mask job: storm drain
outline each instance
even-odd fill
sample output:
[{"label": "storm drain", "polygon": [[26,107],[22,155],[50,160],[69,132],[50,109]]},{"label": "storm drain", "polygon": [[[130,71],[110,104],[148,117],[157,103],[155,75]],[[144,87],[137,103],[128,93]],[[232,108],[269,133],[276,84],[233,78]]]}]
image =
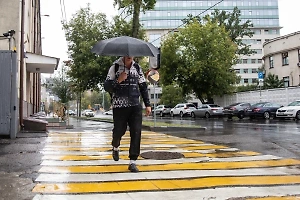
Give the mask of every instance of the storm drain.
[{"label": "storm drain", "polygon": [[163,160],[175,159],[184,158],[184,155],[180,153],[176,152],[156,151],[158,152],[151,151],[147,152],[141,153],[141,157],[145,159]]}]

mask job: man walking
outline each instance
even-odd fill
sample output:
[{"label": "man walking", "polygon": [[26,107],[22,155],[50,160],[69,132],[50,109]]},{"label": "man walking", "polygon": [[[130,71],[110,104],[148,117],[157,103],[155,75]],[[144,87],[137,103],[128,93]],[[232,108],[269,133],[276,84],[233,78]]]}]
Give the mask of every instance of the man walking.
[{"label": "man walking", "polygon": [[103,88],[108,92],[112,94],[113,119],[114,123],[114,127],[112,137],[112,154],[115,161],[119,161],[119,149],[121,138],[125,134],[128,124],[130,131],[130,143],[129,154],[130,162],[128,168],[131,172],[137,172],[139,171],[135,163],[140,153],[142,118],[142,105],[140,104],[139,97],[141,96],[146,107],[146,115],[151,114],[151,109],[146,81],[141,68],[138,64],[133,61],[133,57],[125,56],[118,59],[110,68]]}]

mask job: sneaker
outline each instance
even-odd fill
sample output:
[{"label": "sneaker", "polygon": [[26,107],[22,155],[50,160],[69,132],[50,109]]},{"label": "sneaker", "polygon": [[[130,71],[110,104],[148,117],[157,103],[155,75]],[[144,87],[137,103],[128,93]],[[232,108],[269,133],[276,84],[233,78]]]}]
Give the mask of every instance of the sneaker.
[{"label": "sneaker", "polygon": [[129,170],[132,172],[137,173],[135,172],[139,172],[139,170],[136,165],[135,163],[131,163],[133,164],[129,164],[128,169]]},{"label": "sneaker", "polygon": [[118,161],[119,159],[119,150],[112,150],[112,154],[114,161]]}]

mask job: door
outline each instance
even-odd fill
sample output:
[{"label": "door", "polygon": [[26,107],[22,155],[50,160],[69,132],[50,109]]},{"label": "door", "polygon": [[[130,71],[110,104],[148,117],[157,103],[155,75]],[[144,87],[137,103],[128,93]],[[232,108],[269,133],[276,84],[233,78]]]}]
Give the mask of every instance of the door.
[{"label": "door", "polygon": [[16,88],[17,82],[17,72],[16,57],[16,53],[9,51],[0,51],[0,72],[1,70],[0,77],[0,135],[6,135],[11,137],[9,138],[15,138],[17,130],[17,86]]}]

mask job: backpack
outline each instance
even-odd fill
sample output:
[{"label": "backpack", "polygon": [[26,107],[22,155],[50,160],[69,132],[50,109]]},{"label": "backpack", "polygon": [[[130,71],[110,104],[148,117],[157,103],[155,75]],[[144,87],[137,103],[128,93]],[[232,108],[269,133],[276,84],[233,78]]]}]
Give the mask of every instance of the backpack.
[{"label": "backpack", "polygon": [[[140,69],[140,67],[138,63],[134,63],[133,65],[136,69],[139,75]],[[115,74],[116,74],[119,68],[119,64],[117,63],[115,63]],[[112,102],[112,93],[109,92],[109,93],[111,100],[111,104]]]}]

